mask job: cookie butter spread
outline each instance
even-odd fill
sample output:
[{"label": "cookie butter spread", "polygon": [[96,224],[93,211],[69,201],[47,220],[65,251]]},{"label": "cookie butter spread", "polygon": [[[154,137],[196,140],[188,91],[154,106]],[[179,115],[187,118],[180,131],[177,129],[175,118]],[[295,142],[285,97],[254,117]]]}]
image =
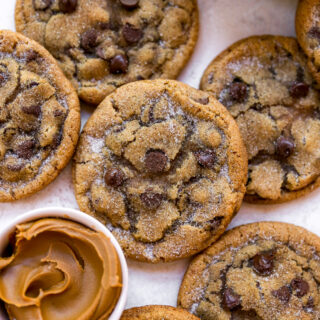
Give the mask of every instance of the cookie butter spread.
[{"label": "cookie butter spread", "polygon": [[102,234],[85,227],[77,223],[61,219],[48,218],[32,222],[18,225],[16,229],[16,233],[13,242],[14,248],[12,256],[0,258],[0,298],[5,303],[10,319],[54,320],[58,319],[69,320],[73,319],[82,320],[106,319],[116,305],[121,292],[122,283],[120,263],[115,249],[110,240]]}]

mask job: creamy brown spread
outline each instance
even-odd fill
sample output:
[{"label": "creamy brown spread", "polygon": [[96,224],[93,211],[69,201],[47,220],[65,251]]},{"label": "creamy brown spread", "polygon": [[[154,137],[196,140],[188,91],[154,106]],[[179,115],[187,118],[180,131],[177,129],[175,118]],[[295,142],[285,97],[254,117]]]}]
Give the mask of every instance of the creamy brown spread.
[{"label": "creamy brown spread", "polygon": [[69,320],[73,319],[84,320],[106,319],[113,310],[121,293],[122,282],[120,262],[116,251],[110,240],[104,235],[74,222],[61,219],[47,218],[28,223],[17,225],[16,230],[13,255],[0,258],[0,299],[5,303],[10,319],[54,320],[59,319]]}]

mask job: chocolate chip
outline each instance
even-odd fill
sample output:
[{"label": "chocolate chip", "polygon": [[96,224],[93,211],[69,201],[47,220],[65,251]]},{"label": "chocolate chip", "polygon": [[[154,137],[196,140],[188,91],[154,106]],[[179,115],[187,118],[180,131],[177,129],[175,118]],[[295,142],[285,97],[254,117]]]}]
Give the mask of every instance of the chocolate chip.
[{"label": "chocolate chip", "polygon": [[258,254],[255,255],[252,259],[252,263],[254,271],[258,274],[264,276],[270,275],[272,273],[274,266],[274,254],[273,250],[269,250],[271,251],[262,252]]},{"label": "chocolate chip", "polygon": [[33,51],[35,50],[29,49],[31,50],[27,50],[24,54],[24,57],[27,63],[28,62],[29,62],[36,59],[38,56],[37,52]]},{"label": "chocolate chip", "polygon": [[313,309],[315,305],[314,306],[314,301],[313,297],[310,296],[308,299],[307,304],[302,308],[307,312],[313,312]]},{"label": "chocolate chip", "polygon": [[78,0],[59,0],[59,9],[64,13],[71,13],[75,11],[76,9]]},{"label": "chocolate chip", "polygon": [[222,303],[223,307],[227,308],[227,309],[231,310],[241,305],[241,301],[240,296],[233,291],[234,290],[230,288],[226,288],[223,292],[222,297]]},{"label": "chocolate chip", "polygon": [[199,98],[195,100],[197,102],[201,104],[206,105],[209,103],[209,98],[207,97],[202,97],[204,98]]},{"label": "chocolate chip", "polygon": [[139,3],[139,0],[119,0],[123,7],[127,9],[133,9],[137,7]]},{"label": "chocolate chip", "polygon": [[129,63],[127,57],[123,54],[119,54],[117,55],[111,59],[110,64],[110,72],[113,74],[127,73],[128,69],[128,65]]},{"label": "chocolate chip", "polygon": [[216,156],[214,151],[210,149],[205,149],[207,150],[199,150],[195,152],[194,153],[195,156],[199,164],[203,167],[213,169],[216,162]]},{"label": "chocolate chip", "polygon": [[7,75],[4,73],[0,73],[0,87],[2,87],[7,81]]},{"label": "chocolate chip", "polygon": [[96,50],[96,55],[100,58],[104,60],[107,60],[107,58],[105,54],[105,49],[102,47],[98,47]]},{"label": "chocolate chip", "polygon": [[53,0],[34,0],[34,6],[36,10],[44,10],[46,9],[51,5],[52,1]]},{"label": "chocolate chip", "polygon": [[94,29],[93,28],[84,32],[81,36],[81,47],[88,51],[98,45],[98,32]]},{"label": "chocolate chip", "polygon": [[58,109],[56,111],[55,109],[53,113],[54,117],[59,117],[63,115],[63,111]]},{"label": "chocolate chip", "polygon": [[155,209],[159,207],[160,206],[163,199],[163,195],[159,193],[156,193],[149,191],[141,194],[140,197],[141,200],[146,207],[150,209]]},{"label": "chocolate chip", "polygon": [[125,38],[126,42],[130,44],[134,44],[138,42],[142,38],[143,34],[142,30],[131,25],[132,24],[126,23],[122,30],[123,37]]},{"label": "chocolate chip", "polygon": [[236,102],[240,102],[238,103],[244,102],[247,96],[247,86],[245,83],[241,82],[235,82],[230,85],[229,91],[231,98]]},{"label": "chocolate chip", "polygon": [[276,153],[282,158],[288,158],[294,151],[295,146],[293,141],[289,138],[282,136],[281,136],[277,139],[276,144]]},{"label": "chocolate chip", "polygon": [[16,172],[22,170],[25,166],[25,164],[23,163],[19,163],[15,164],[8,164],[7,167],[10,171],[12,171]]},{"label": "chocolate chip", "polygon": [[22,107],[22,111],[27,114],[32,115],[38,117],[40,115],[41,111],[41,106],[39,105],[32,105],[30,106],[24,106]]},{"label": "chocolate chip", "polygon": [[23,142],[17,147],[16,154],[21,158],[27,159],[31,158],[34,153],[34,151],[33,149],[35,145],[35,142],[32,140],[27,140]]},{"label": "chocolate chip", "polygon": [[301,278],[296,278],[292,280],[290,284],[294,292],[295,290],[295,295],[300,298],[307,294],[309,291],[309,286],[308,282],[307,282]]},{"label": "chocolate chip", "polygon": [[271,292],[273,296],[277,298],[283,302],[286,303],[288,303],[290,299],[291,295],[291,291],[289,287],[288,286],[284,286],[277,290],[274,290]]},{"label": "chocolate chip", "polygon": [[303,82],[297,82],[297,81],[293,83],[289,89],[289,94],[290,92],[291,97],[296,98],[302,98],[307,96],[309,91],[309,85]]},{"label": "chocolate chip", "polygon": [[105,176],[105,180],[106,184],[107,184],[114,187],[118,187],[122,185],[124,181],[124,176],[123,172],[119,169],[114,167],[107,169]]},{"label": "chocolate chip", "polygon": [[317,27],[313,27],[308,31],[308,35],[313,38],[315,38],[319,40],[320,40],[320,29]]},{"label": "chocolate chip", "polygon": [[167,163],[168,159],[166,155],[163,151],[159,150],[153,150],[155,151],[150,151],[146,154],[144,162],[147,170],[152,173],[160,173],[164,171]]}]

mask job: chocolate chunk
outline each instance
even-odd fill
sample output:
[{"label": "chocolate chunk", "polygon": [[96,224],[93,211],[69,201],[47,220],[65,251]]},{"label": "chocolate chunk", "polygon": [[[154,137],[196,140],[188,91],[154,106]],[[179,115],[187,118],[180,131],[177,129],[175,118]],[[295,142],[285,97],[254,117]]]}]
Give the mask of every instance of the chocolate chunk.
[{"label": "chocolate chunk", "polygon": [[127,73],[128,69],[128,65],[129,63],[127,57],[123,54],[119,54],[117,55],[111,59],[110,64],[110,72],[113,74]]},{"label": "chocolate chunk", "polygon": [[235,82],[230,85],[229,92],[231,97],[234,101],[239,103],[244,102],[247,96],[247,86],[245,83],[241,82]]},{"label": "chocolate chunk", "polygon": [[147,170],[152,173],[160,173],[164,171],[165,170],[168,159],[166,155],[163,151],[159,150],[153,150],[155,151],[150,151],[146,154],[144,162]]},{"label": "chocolate chunk", "polygon": [[289,94],[290,92],[291,97],[296,98],[302,98],[307,96],[309,91],[309,85],[303,82],[297,82],[297,81],[293,83],[289,89]]},{"label": "chocolate chunk", "polygon": [[81,36],[81,47],[88,51],[97,46],[98,44],[98,32],[94,29],[93,28],[84,32]]},{"label": "chocolate chunk", "polygon": [[294,292],[295,290],[295,295],[300,298],[307,294],[309,291],[309,286],[308,282],[307,282],[301,278],[296,278],[292,280],[290,285],[293,290]]},{"label": "chocolate chunk", "polygon": [[141,200],[146,207],[150,209],[155,209],[159,207],[160,206],[163,199],[163,195],[158,193],[150,192],[152,191],[148,191],[141,194],[140,197]]},{"label": "chocolate chunk", "polygon": [[78,0],[59,0],[59,9],[64,13],[71,13],[75,11],[77,6]]},{"label": "chocolate chunk", "polygon": [[273,296],[277,298],[283,302],[286,303],[288,303],[290,299],[291,295],[291,291],[289,287],[288,286],[284,286],[277,290],[274,290],[271,292]]},{"label": "chocolate chunk", "polygon": [[21,158],[27,159],[31,158],[34,153],[34,151],[33,149],[35,145],[35,142],[32,140],[27,140],[23,142],[18,146],[18,147],[16,151],[17,155]]},{"label": "chocolate chunk", "polygon": [[227,309],[231,310],[241,305],[241,300],[239,295],[234,292],[232,288],[227,288],[223,291],[222,298],[222,303],[223,307],[227,308]]},{"label": "chocolate chunk", "polygon": [[22,107],[22,111],[27,114],[32,115],[38,117],[40,115],[41,111],[41,106],[39,105],[32,105],[30,106],[24,106]]},{"label": "chocolate chunk", "polygon": [[122,185],[124,181],[124,176],[123,172],[119,169],[114,167],[107,169],[105,176],[105,180],[106,184],[107,184],[114,187],[118,187]]},{"label": "chocolate chunk", "polygon": [[271,274],[273,270],[274,266],[274,254],[273,249],[269,251],[263,252],[255,255],[252,259],[252,263],[254,271],[259,275],[266,276]]},{"label": "chocolate chunk", "polygon": [[36,10],[44,10],[46,9],[51,5],[52,1],[53,0],[34,0],[34,6]]},{"label": "chocolate chunk", "polygon": [[285,136],[281,136],[277,139],[276,144],[276,154],[282,158],[288,158],[294,151],[295,146],[293,141],[289,138],[283,137]]},{"label": "chocolate chunk", "polygon": [[316,27],[312,27],[308,32],[308,35],[313,38],[315,38],[319,40],[320,40],[320,28]]},{"label": "chocolate chunk", "polygon": [[123,7],[127,9],[133,9],[137,7],[139,3],[139,0],[119,0]]},{"label": "chocolate chunk", "polygon": [[195,156],[198,162],[202,167],[206,168],[210,168],[210,169],[214,168],[214,166],[216,162],[216,156],[214,151],[210,149],[205,149],[207,150],[199,150],[195,152],[194,153]]},{"label": "chocolate chunk", "polygon": [[142,30],[131,25],[132,24],[126,23],[122,30],[123,37],[125,38],[126,42],[130,44],[134,44],[138,42],[142,38],[143,34]]},{"label": "chocolate chunk", "polygon": [[4,73],[0,73],[0,87],[2,87],[7,81],[7,75]]}]

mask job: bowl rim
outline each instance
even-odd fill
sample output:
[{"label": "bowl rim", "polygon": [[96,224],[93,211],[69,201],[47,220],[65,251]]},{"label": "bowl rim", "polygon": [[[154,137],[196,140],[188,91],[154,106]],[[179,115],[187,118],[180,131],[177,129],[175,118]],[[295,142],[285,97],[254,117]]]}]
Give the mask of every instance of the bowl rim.
[{"label": "bowl rim", "polygon": [[[9,236],[15,229],[18,224],[24,223],[43,218],[60,218],[70,220],[81,224],[96,231],[99,231],[106,235],[116,249],[120,262],[122,274],[122,288],[120,296],[116,305],[108,319],[111,320],[119,320],[124,309],[127,298],[128,290],[128,266],[123,252],[118,242],[111,232],[100,222],[91,216],[79,210],[71,208],[58,207],[52,206],[53,207],[38,208],[19,215],[14,219],[6,223],[4,227],[0,227],[0,255],[8,244]],[[0,320],[1,316],[1,306],[0,309]]]}]

